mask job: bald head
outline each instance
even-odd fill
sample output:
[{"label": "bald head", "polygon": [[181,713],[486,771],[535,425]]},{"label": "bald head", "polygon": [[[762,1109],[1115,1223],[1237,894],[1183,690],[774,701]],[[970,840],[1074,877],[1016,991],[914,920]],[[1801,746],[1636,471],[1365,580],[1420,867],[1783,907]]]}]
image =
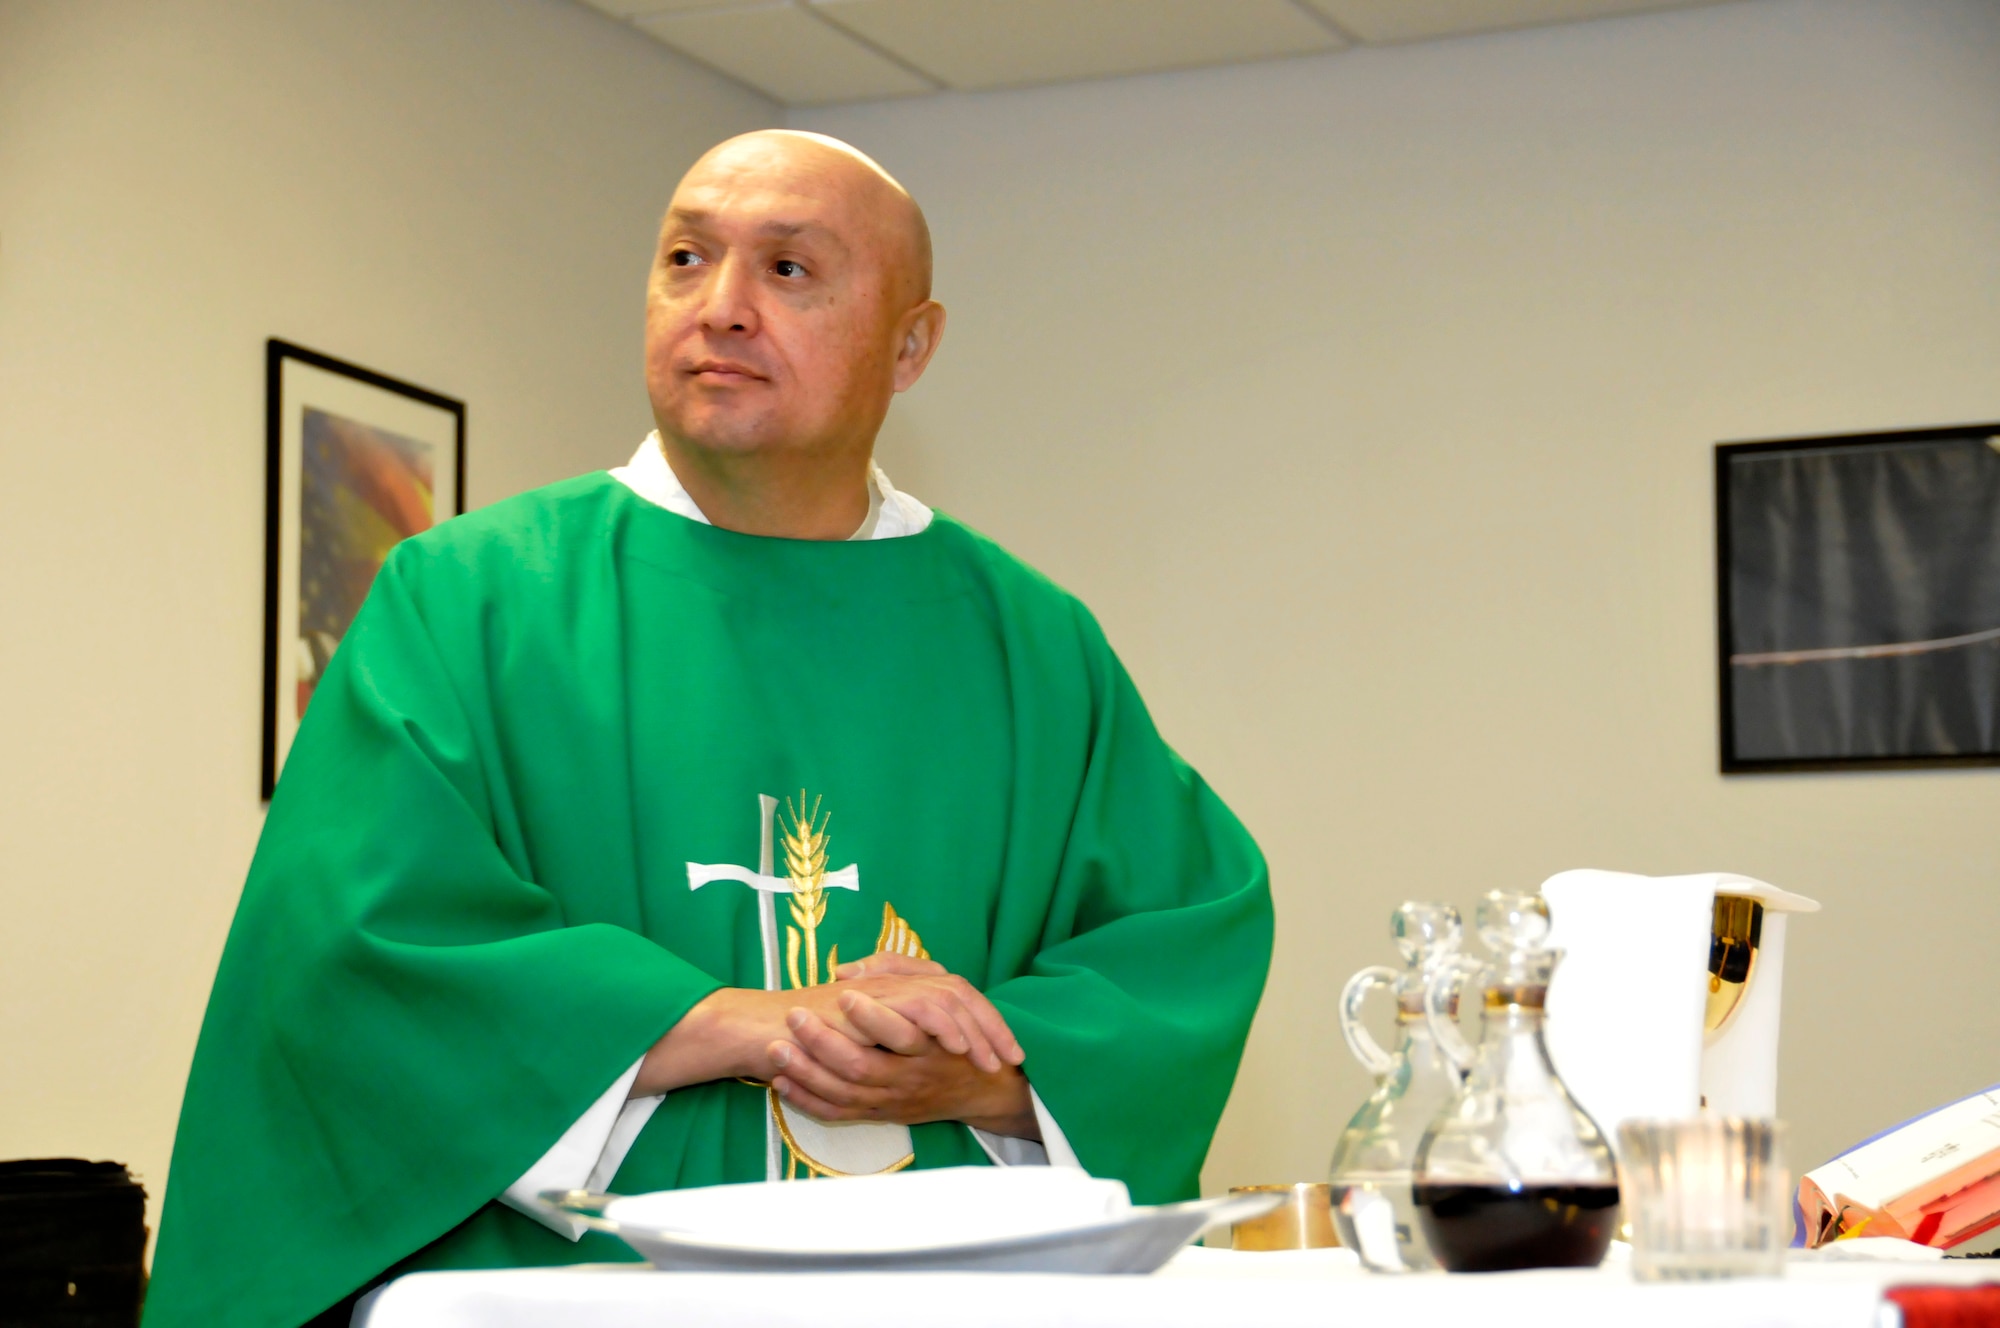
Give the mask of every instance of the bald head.
[{"label": "bald head", "polygon": [[663,221],[648,297],[647,376],[656,419],[675,467],[756,465],[811,469],[815,457],[838,472],[864,476],[875,437],[894,395],[916,383],[943,333],[944,311],[931,297],[931,242],[924,216],[907,191],[873,160],[847,144],[818,134],[768,129],[726,140],[702,156],[680,181]]},{"label": "bald head", "polygon": [[838,204],[856,231],[865,234],[879,251],[884,276],[910,304],[930,298],[933,262],[930,231],[924,214],[909,192],[876,161],[842,140],[806,131],[767,128],[728,139],[705,153],[685,175],[675,193],[676,207],[685,193],[718,186],[771,185]]}]

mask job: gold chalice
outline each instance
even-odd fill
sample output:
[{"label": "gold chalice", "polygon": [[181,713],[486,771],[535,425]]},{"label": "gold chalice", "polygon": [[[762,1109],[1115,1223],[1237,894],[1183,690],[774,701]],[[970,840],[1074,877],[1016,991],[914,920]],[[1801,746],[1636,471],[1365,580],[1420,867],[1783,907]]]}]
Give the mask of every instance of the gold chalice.
[{"label": "gold chalice", "polygon": [[1718,893],[1714,898],[1704,1027],[1706,1041],[1712,1044],[1726,1028],[1739,1009],[1758,960],[1765,907],[1761,901],[1747,896]]}]

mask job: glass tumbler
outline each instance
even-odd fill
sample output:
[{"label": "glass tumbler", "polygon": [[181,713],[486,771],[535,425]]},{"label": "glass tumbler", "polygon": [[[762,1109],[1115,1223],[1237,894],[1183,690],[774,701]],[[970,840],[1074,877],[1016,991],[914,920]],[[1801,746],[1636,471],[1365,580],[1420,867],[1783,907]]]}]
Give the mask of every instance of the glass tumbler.
[{"label": "glass tumbler", "polygon": [[1640,1281],[1695,1280],[1782,1275],[1785,1251],[1792,1236],[1791,1188],[1784,1157],[1785,1124],[1776,1120],[1705,1116],[1681,1120],[1627,1120],[1619,1128],[1625,1212],[1631,1231],[1633,1276]]}]

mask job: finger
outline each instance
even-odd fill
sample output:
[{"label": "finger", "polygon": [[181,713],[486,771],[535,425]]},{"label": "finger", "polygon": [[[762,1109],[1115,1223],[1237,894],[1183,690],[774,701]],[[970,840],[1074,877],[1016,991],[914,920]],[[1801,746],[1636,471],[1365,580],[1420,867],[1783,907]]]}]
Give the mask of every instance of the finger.
[{"label": "finger", "polygon": [[1000,1052],[996,1051],[977,1015],[953,992],[941,999],[944,1011],[958,1028],[958,1034],[966,1043],[966,1059],[987,1072],[1000,1069]]},{"label": "finger", "polygon": [[773,1080],[774,1087],[780,1078],[805,1090],[819,1100],[843,1107],[861,1107],[873,1105],[879,1097],[879,1091],[844,1079],[821,1064],[805,1049],[795,1044],[783,1043],[773,1049],[773,1059],[781,1071]]},{"label": "finger", "polygon": [[851,1020],[836,1004],[823,1010],[810,1009],[802,1006],[794,1007],[786,1013],[786,1028],[796,1036],[800,1028],[826,1029],[836,1034],[855,1047],[872,1046],[872,1040],[853,1025]]},{"label": "finger", "polygon": [[946,1050],[971,1057],[977,1066],[991,1073],[1006,1064],[1020,1065],[1026,1057],[1005,1020],[980,991],[962,977],[946,973],[915,984],[917,991],[900,982],[882,984],[885,989],[871,990],[870,994],[920,1026]]},{"label": "finger", "polygon": [[787,1076],[779,1076],[772,1085],[788,1105],[822,1121],[880,1119],[880,1112],[860,1108],[840,1106],[817,1096],[794,1082]]},{"label": "finger", "polygon": [[943,966],[934,961],[888,952],[879,952],[840,966],[835,973],[836,980],[849,980],[861,977],[896,976],[937,976],[948,972]]},{"label": "finger", "polygon": [[1012,1044],[1011,1032],[983,995],[962,978],[952,976],[944,983],[938,984],[940,998],[946,1010],[959,1028],[967,1044],[967,1056],[981,1070],[991,1073],[1003,1068],[1002,1049]]},{"label": "finger", "polygon": [[878,1084],[882,1077],[880,1059],[886,1054],[872,1049],[807,1012],[798,1011],[788,1019],[788,1025],[797,1044],[821,1067],[852,1084]]},{"label": "finger", "polygon": [[881,1003],[910,1021],[935,1041],[943,1050],[956,1055],[968,1055],[973,1049],[973,1044],[967,1036],[965,1028],[950,1012],[949,1004],[934,993],[921,990],[914,990],[880,997]]},{"label": "finger", "polygon": [[[963,1002],[979,1026],[985,1038],[995,1050],[998,1056],[1009,1065],[1018,1066],[1025,1060],[1025,1053],[1005,1019],[986,997],[968,983],[962,983],[964,989]],[[1000,1066],[996,1065],[988,1068],[997,1070]]]},{"label": "finger", "polygon": [[844,1013],[839,1010],[833,992],[827,988],[814,988],[811,1005],[797,1004],[788,1009],[785,1016],[788,1028],[792,1020],[803,1014],[818,1018],[828,1026],[848,1036],[857,1042],[863,1041],[862,1036],[854,1029]]},{"label": "finger", "polygon": [[851,991],[842,994],[838,1001],[840,1009],[861,1033],[878,1045],[905,1056],[925,1054],[936,1049],[938,1044],[915,1023],[863,992]]}]

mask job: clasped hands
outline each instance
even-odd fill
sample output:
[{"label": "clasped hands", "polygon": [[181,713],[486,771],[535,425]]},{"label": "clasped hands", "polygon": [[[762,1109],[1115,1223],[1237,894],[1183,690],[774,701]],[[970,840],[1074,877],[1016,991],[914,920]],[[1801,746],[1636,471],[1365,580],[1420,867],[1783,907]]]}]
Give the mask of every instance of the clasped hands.
[{"label": "clasped hands", "polygon": [[1000,1013],[970,983],[933,961],[882,952],[839,967],[832,982],[793,991],[722,988],[698,1003],[645,1057],[631,1095],[646,1096],[713,1079],[736,1077],[769,1082],[790,1106],[826,1121],[868,1120],[910,1124],[953,1119],[997,1134],[1040,1138],[1025,1079],[1019,1067],[1025,1055]]}]

